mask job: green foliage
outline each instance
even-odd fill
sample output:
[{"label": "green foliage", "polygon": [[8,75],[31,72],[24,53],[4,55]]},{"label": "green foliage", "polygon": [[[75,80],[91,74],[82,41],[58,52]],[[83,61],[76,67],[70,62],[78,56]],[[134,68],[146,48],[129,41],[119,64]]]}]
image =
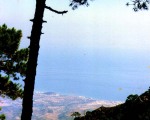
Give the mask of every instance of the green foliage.
[{"label": "green foliage", "polygon": [[127,97],[126,102],[134,102],[139,96],[137,94],[133,95],[132,94]]},{"label": "green foliage", "polygon": [[126,102],[122,104],[112,107],[101,107],[95,110],[90,112],[88,111],[85,116],[79,117],[77,117],[73,120],[150,120],[150,87],[148,90],[139,96],[137,95],[129,95],[127,98]]},{"label": "green foliage", "polygon": [[78,112],[73,112],[71,115],[71,116],[77,118],[75,117],[80,117],[82,115]]},{"label": "green foliage", "polygon": [[4,76],[6,77],[2,77],[0,74],[0,94],[2,97],[9,96],[9,99],[10,97],[13,101],[14,100],[19,97],[21,97],[22,99],[23,95],[23,90],[21,89],[21,85],[18,83],[13,83],[9,78],[9,77]]},{"label": "green foliage", "polygon": [[23,49],[19,50],[18,50],[20,42],[22,36],[22,32],[19,30],[13,29],[15,28],[9,29],[5,24],[1,26],[0,27],[0,74],[6,75],[10,77],[14,80],[17,80],[21,77],[25,76],[26,66],[26,65],[28,58],[29,51],[28,48]]},{"label": "green foliage", "polygon": [[[29,53],[29,49],[27,48],[18,50],[19,48],[20,42],[22,35],[22,34],[21,30],[17,30],[14,28],[6,28],[8,27],[4,24],[5,25],[0,26],[0,96],[3,97],[7,96],[13,100],[14,100],[19,97],[22,98],[23,96],[23,92],[21,84],[15,82],[14,80],[18,80],[21,78],[25,77],[26,73],[27,63]],[[5,120],[5,115],[3,114],[0,115],[0,120]]]},{"label": "green foliage", "polygon": [[[0,114],[0,120],[6,120],[6,118],[4,114]],[[2,108],[0,106],[0,112]]]},{"label": "green foliage", "polygon": [[[78,7],[79,6],[84,5],[89,6],[89,0],[71,0],[70,6],[71,6],[73,10],[77,9]],[[93,0],[91,0],[91,1],[92,1]]]},{"label": "green foliage", "polygon": [[15,28],[9,29],[5,24],[1,26],[0,27],[0,96],[4,97],[7,96],[14,100],[15,99],[18,97],[22,97],[23,91],[20,84],[13,82],[13,80],[18,80],[21,78],[25,76],[27,66],[26,65],[28,59],[29,49],[27,48],[19,50],[19,46],[22,35],[22,34],[21,30],[16,30]]},{"label": "green foliage", "polygon": [[4,114],[1,114],[0,116],[0,120],[6,120],[6,118]]}]

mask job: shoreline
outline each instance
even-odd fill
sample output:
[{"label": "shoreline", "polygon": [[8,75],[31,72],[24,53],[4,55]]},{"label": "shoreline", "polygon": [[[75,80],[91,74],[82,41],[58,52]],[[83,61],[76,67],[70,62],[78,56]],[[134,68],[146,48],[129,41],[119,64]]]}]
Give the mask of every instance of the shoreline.
[{"label": "shoreline", "polygon": [[[33,109],[33,120],[42,119],[48,120],[51,118],[57,118],[53,120],[70,120],[71,116],[72,113],[77,111],[83,114],[88,111],[90,111],[98,108],[102,106],[108,107],[117,105],[123,103],[122,101],[116,101],[100,100],[96,100],[82,96],[74,96],[64,95],[52,92],[45,92],[47,93],[40,92],[36,93],[35,91],[33,102],[34,100]],[[5,98],[0,98],[0,101],[3,103],[1,104],[2,106],[3,104],[1,113],[2,113],[6,114],[7,118],[7,119],[16,120],[21,114],[22,105],[22,101],[23,100],[19,99],[12,101],[11,99]]]}]

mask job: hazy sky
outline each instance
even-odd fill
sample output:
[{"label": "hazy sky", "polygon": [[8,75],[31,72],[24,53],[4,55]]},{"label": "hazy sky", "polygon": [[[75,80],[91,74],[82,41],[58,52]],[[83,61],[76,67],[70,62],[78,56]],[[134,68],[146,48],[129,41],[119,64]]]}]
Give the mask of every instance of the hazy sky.
[{"label": "hazy sky", "polygon": [[[44,26],[42,31],[45,33],[42,37],[41,42],[41,46],[45,48],[54,47],[58,49],[72,49],[70,50],[77,49],[94,49],[109,48],[118,49],[145,50],[149,50],[150,42],[149,30],[150,30],[150,11],[141,11],[136,13],[132,10],[132,6],[128,7],[124,4],[129,1],[124,0],[104,1],[100,1],[96,0],[92,2],[89,7],[81,7],[74,11],[69,8],[69,0],[60,0],[62,1],[56,0],[47,0],[47,5],[51,5],[54,9],[63,10],[69,10],[68,14],[62,15],[58,15],[47,10],[45,10],[45,15],[44,19],[48,21],[48,23],[42,25]],[[1,0],[0,3],[1,4],[0,11],[0,24],[6,23],[10,27],[14,27],[23,30],[23,39],[22,46],[26,46],[28,43],[26,37],[30,35],[32,24],[29,19],[33,18],[34,14],[35,6],[35,0],[5,0],[5,2]]]}]

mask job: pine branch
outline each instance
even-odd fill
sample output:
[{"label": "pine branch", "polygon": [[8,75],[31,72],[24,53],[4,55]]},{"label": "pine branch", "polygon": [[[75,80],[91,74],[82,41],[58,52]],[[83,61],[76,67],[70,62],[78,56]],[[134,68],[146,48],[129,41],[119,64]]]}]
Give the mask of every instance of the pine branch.
[{"label": "pine branch", "polygon": [[68,12],[68,11],[63,10],[65,11],[59,11],[55,10],[52,8],[48,6],[45,6],[45,8],[49,10],[58,14],[62,14],[62,15]]},{"label": "pine branch", "polygon": [[12,59],[5,60],[1,60],[0,58],[0,62],[5,62],[12,61]]}]

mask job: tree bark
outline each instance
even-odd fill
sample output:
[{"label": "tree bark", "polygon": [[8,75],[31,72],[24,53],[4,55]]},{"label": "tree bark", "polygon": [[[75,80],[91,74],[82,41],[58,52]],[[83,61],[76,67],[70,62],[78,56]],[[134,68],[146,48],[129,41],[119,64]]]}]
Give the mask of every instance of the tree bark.
[{"label": "tree bark", "polygon": [[32,116],[33,109],[32,111],[33,103],[34,86],[35,82],[36,70],[38,57],[39,45],[41,33],[43,20],[43,16],[45,7],[45,4],[46,0],[36,0],[36,7],[34,19],[32,20],[33,22],[32,30],[31,32],[30,43],[30,47],[29,58],[27,66],[27,70],[26,75],[24,89],[24,94],[22,106],[23,107],[22,110],[21,120],[31,120]]}]

